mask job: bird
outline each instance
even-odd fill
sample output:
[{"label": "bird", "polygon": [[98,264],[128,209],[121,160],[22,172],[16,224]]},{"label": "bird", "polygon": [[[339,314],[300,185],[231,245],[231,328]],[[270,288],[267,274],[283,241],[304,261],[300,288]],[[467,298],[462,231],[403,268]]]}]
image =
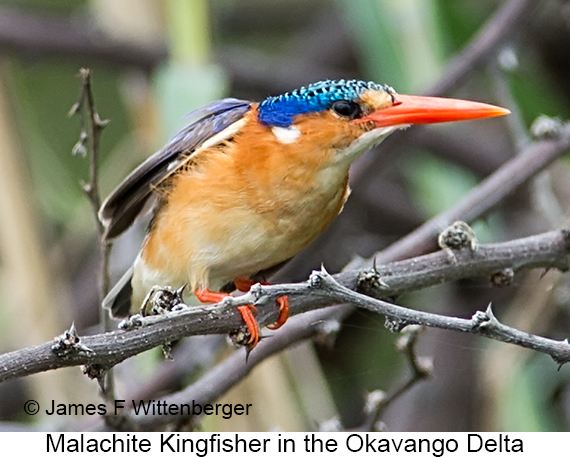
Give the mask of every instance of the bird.
[{"label": "bird", "polygon": [[[258,102],[230,98],[214,101],[190,114],[192,121],[132,172],[101,204],[99,217],[104,227],[104,241],[111,241],[125,232],[140,215],[150,210],[153,215],[141,248],[132,266],[111,290],[102,303],[115,318],[145,311],[150,292],[156,287],[184,288],[184,301],[188,303],[216,303],[235,290],[246,291],[314,241],[340,213],[349,194],[348,177],[351,163],[395,131],[412,125],[467,120],[506,115],[508,110],[494,105],[464,100],[398,94],[391,86],[370,81],[341,79],[320,81]],[[250,350],[258,344],[260,333],[253,305],[238,307],[248,331],[245,344]],[[272,328],[279,328],[288,318],[288,298],[278,298],[279,316]]]}]

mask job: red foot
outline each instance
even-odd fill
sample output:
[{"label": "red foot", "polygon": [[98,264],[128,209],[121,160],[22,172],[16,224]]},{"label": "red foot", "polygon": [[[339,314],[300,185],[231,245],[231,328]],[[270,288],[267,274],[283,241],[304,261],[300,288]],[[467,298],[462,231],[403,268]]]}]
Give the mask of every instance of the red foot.
[{"label": "red foot", "polygon": [[[260,336],[258,324],[254,316],[257,312],[256,308],[252,305],[245,305],[237,307],[238,310],[241,314],[250,333],[250,338],[248,342],[250,349],[253,349],[259,341]],[[230,294],[211,291],[206,288],[202,288],[195,291],[196,298],[204,303],[217,303],[221,301]]]},{"label": "red foot", "polygon": [[283,296],[276,299],[279,306],[279,316],[276,322],[266,327],[272,330],[275,330],[279,328],[284,325],[287,320],[289,316],[289,302],[287,296]]},{"label": "red foot", "polygon": [[[267,328],[275,330],[281,327],[287,320],[289,316],[289,302],[287,296],[282,296],[276,300],[279,305],[279,316],[277,320],[274,324],[267,326]],[[238,278],[234,280],[235,287],[240,291],[244,292],[248,292],[253,284],[256,283],[250,279]],[[265,285],[270,285],[266,282],[260,282],[260,284]]]}]

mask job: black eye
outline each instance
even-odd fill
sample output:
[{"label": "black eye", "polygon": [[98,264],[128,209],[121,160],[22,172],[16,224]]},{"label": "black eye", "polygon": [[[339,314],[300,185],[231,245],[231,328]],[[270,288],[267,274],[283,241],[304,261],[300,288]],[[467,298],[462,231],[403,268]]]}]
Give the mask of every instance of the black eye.
[{"label": "black eye", "polygon": [[357,118],[362,115],[362,111],[360,107],[357,103],[345,100],[340,100],[334,102],[331,107],[334,112],[339,115],[347,118],[352,120]]}]

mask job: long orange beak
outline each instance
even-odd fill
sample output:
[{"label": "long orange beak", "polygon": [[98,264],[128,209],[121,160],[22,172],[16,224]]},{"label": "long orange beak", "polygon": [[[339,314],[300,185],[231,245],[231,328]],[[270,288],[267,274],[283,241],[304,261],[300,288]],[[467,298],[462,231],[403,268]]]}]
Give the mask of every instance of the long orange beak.
[{"label": "long orange beak", "polygon": [[360,119],[360,121],[373,121],[379,127],[413,124],[424,124],[470,120],[505,115],[511,113],[507,109],[488,104],[457,99],[405,95],[395,94],[395,104],[389,107],[377,110]]}]

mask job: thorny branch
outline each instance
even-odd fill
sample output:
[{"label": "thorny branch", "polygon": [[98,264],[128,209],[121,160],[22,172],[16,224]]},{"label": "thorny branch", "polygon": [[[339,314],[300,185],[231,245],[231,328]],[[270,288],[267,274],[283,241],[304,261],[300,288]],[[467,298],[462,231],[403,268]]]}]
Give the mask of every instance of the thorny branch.
[{"label": "thorny branch", "polygon": [[[109,121],[101,119],[95,108],[94,98],[91,86],[91,74],[89,69],[83,68],[79,70],[82,83],[80,97],[70,110],[69,115],[79,115],[81,122],[81,130],[79,139],[72,151],[74,155],[88,156],[89,162],[89,181],[83,184],[83,189],[92,207],[99,240],[99,298],[100,303],[109,290],[110,286],[109,269],[109,261],[111,245],[103,240],[104,227],[98,217],[98,212],[101,205],[99,186],[99,147],[102,130],[108,125]],[[102,322],[106,320],[108,313],[102,311]],[[106,331],[110,329],[105,326]]]},{"label": "thorny branch", "polygon": [[[447,253],[442,251],[415,258],[380,266],[375,270],[348,270],[332,277],[334,282],[328,280],[328,275],[315,275],[308,281],[302,283],[252,287],[250,292],[239,297],[229,298],[217,305],[193,307],[159,316],[152,316],[142,319],[142,326],[128,331],[119,331],[81,338],[81,344],[90,350],[68,351],[60,357],[55,353],[50,343],[17,351],[0,356],[0,364],[3,368],[0,381],[65,366],[90,365],[106,369],[134,355],[152,348],[190,335],[220,333],[228,333],[243,325],[235,307],[247,303],[254,303],[259,307],[258,320],[262,326],[274,322],[278,309],[273,305],[275,297],[289,295],[292,315],[347,302],[381,313],[395,322],[402,322],[402,327],[414,323],[476,333],[468,321],[411,310],[367,297],[353,291],[360,290],[378,297],[388,297],[452,280],[482,275],[489,276],[508,268],[517,271],[523,268],[552,268],[567,269],[567,257],[569,250],[568,231],[556,231],[505,243],[481,245],[475,253],[467,249],[455,252],[455,262],[450,261]],[[502,339],[549,353],[561,363],[570,359],[570,352],[557,344],[545,344],[543,340],[517,336],[515,340],[507,338]],[[501,334],[494,331],[484,335],[499,338]],[[258,347],[264,347],[265,339]],[[258,350],[252,352],[252,360]]]},{"label": "thorny branch", "polygon": [[[98,270],[99,294],[100,304],[110,288],[109,262],[112,245],[104,240],[104,227],[98,217],[98,212],[101,205],[99,186],[99,149],[101,133],[110,121],[101,119],[95,107],[93,92],[91,86],[91,71],[86,68],[80,68],[80,75],[82,82],[81,91],[79,99],[70,110],[69,115],[80,115],[81,125],[80,137],[72,151],[74,155],[88,156],[89,162],[89,181],[83,184],[83,189],[91,205],[97,230],[99,244],[99,266]],[[112,372],[99,379],[103,391],[108,399],[112,399],[114,395]],[[108,331],[113,328],[113,324],[107,312],[101,308],[101,320],[104,330]]]},{"label": "thorny branch", "polygon": [[[221,312],[247,302],[253,302],[259,305],[258,319],[267,324],[275,319],[277,313],[274,307],[263,305],[284,294],[289,294],[292,314],[308,309],[314,309],[292,318],[284,328],[272,334],[272,338],[262,340],[252,353],[247,364],[242,353],[237,352],[212,369],[194,384],[181,391],[163,398],[167,403],[212,402],[247,375],[256,364],[270,356],[304,339],[318,335],[326,336],[339,330],[340,322],[356,305],[387,317],[387,326],[394,331],[400,331],[410,325],[420,325],[471,333],[533,349],[548,354],[560,365],[570,361],[570,344],[565,340],[560,342],[519,331],[499,322],[492,313],[490,306],[484,311],[478,311],[469,320],[408,309],[352,291],[365,283],[365,288],[370,288],[372,275],[378,277],[377,272],[348,271],[332,276],[324,271],[314,272],[309,281],[303,283],[268,286],[254,286],[248,294],[228,300],[216,307]],[[497,245],[481,245],[476,254],[467,249],[457,254],[457,263],[448,262],[447,253],[443,251],[425,256],[383,266],[386,282],[377,282],[376,293],[388,296],[397,291],[390,286],[404,279],[396,271],[409,271],[412,283],[427,285],[421,277],[425,274],[435,283],[439,282],[426,267],[426,258],[438,258],[437,263],[441,266],[447,262],[453,265],[450,271],[461,266],[466,257],[476,256],[497,248],[502,249]],[[568,232],[558,231],[521,240],[516,240],[509,243],[520,243],[520,251],[512,245],[498,256],[508,258],[520,267],[518,255],[514,252],[533,251],[531,244],[542,250],[557,244],[559,267],[566,269],[570,244]],[[171,419],[165,416],[151,415],[139,416],[130,411],[124,416],[122,426],[126,430],[154,430],[169,423]],[[388,397],[398,396],[428,374],[429,370],[425,364],[412,362],[413,376]],[[163,331],[168,331],[169,325],[177,324],[182,316],[197,315],[195,308],[183,311],[174,319],[169,315],[152,318]],[[330,306],[335,303],[350,303],[340,306]],[[493,267],[489,271],[498,271]]]}]

